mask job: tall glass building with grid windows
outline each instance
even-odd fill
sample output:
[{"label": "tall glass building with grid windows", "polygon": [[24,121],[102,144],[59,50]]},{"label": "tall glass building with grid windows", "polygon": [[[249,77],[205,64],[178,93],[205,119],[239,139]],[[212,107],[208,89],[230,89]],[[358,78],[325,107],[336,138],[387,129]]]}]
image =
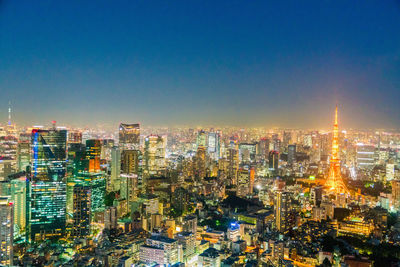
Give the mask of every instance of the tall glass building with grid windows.
[{"label": "tall glass building with grid windows", "polygon": [[66,149],[67,131],[54,129],[49,130],[33,129],[31,139],[32,147],[31,160],[32,164],[31,175],[31,182],[29,198],[29,218],[28,237],[31,241],[45,238],[43,237],[60,236],[64,234],[66,219],[66,183],[65,179],[66,171]]}]

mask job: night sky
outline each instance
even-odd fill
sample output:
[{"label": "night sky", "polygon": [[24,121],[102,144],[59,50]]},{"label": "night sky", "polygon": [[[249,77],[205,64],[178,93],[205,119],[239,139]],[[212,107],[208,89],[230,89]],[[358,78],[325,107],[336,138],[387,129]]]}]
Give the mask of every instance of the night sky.
[{"label": "night sky", "polygon": [[326,127],[332,124],[335,103],[339,103],[341,126],[346,127],[385,127],[400,128],[400,1],[384,0],[366,1],[333,0],[295,1],[204,1],[153,1],[149,0],[111,1],[33,1],[0,1],[0,122],[6,123],[8,101],[12,101],[15,121],[22,125],[45,124],[53,119],[64,125],[91,126],[102,123],[115,127],[121,121],[151,125],[211,125],[308,127]]}]

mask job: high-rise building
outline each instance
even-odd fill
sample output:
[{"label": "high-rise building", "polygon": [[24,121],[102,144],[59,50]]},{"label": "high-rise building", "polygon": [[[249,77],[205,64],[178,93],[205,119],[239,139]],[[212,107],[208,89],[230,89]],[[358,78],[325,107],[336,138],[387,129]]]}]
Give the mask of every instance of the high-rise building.
[{"label": "high-rise building", "polygon": [[285,233],[291,226],[289,218],[291,207],[291,198],[289,193],[278,190],[275,195],[274,207],[275,217],[275,226],[278,231]]},{"label": "high-rise building", "polygon": [[86,159],[87,159],[89,163],[89,167],[88,171],[91,172],[100,172],[100,166],[101,146],[101,140],[95,139],[89,139],[91,140],[86,140]]},{"label": "high-rise building", "polygon": [[240,143],[239,146],[239,157],[242,162],[250,162],[255,161],[255,159],[257,152],[257,144],[253,143]]},{"label": "high-rise building", "polygon": [[27,206],[27,195],[28,181],[24,175],[22,177],[10,180],[10,186],[11,184],[10,192],[11,200],[14,205],[14,236],[21,236],[25,232],[26,228]]},{"label": "high-rise building", "polygon": [[237,174],[239,167],[239,152],[237,142],[233,141],[231,141],[230,146],[228,149],[227,157],[228,163],[228,170],[227,177],[230,181],[232,184],[236,184],[237,180]]},{"label": "high-rise building", "polygon": [[19,137],[17,151],[17,167],[18,171],[26,171],[26,168],[30,165],[31,139],[31,135],[29,134],[22,133]]},{"label": "high-rise building", "polygon": [[376,149],[375,147],[371,145],[367,145],[360,143],[358,144],[357,145],[357,167],[360,169],[371,169],[374,167],[375,163],[375,155]]},{"label": "high-rise building", "polygon": [[138,124],[127,124],[121,123],[119,127],[119,145],[121,150],[140,150],[140,125]]},{"label": "high-rise building", "polygon": [[386,180],[390,181],[394,179],[395,175],[395,164],[391,163],[387,163],[386,166]]},{"label": "high-rise building", "polygon": [[392,193],[393,205],[396,210],[399,210],[400,206],[400,180],[393,180],[391,181],[392,187]]},{"label": "high-rise building", "polygon": [[273,150],[269,152],[269,158],[268,156],[269,164],[269,168],[273,173],[277,173],[277,172],[279,168],[279,152],[275,150]]},{"label": "high-rise building", "polygon": [[207,133],[203,130],[202,130],[198,132],[197,138],[196,142],[198,148],[199,147],[207,148],[207,144],[208,138]]},{"label": "high-rise building", "polygon": [[139,172],[139,163],[141,159],[140,151],[138,150],[123,150],[121,156],[121,172],[125,174],[138,174]]},{"label": "high-rise building", "polygon": [[13,240],[14,216],[13,214],[14,210],[14,206],[8,197],[0,197],[0,256],[0,265],[7,266],[13,266]]},{"label": "high-rise building", "polygon": [[296,159],[296,145],[289,145],[288,148],[288,163],[289,165],[293,165]]},{"label": "high-rise building", "polygon": [[80,131],[73,130],[69,130],[68,133],[68,144],[78,144],[82,143],[82,132]]},{"label": "high-rise building", "polygon": [[165,156],[166,150],[166,144],[165,140],[162,136],[154,135],[150,135],[145,138],[145,147],[144,158],[145,164],[144,173],[148,176],[161,175],[165,172],[166,166]]},{"label": "high-rise building", "polygon": [[65,229],[66,215],[66,183],[65,179],[66,169],[66,144],[67,134],[66,130],[59,130],[53,129],[49,130],[35,129],[32,132],[32,144],[31,163],[32,161],[29,207],[29,236],[30,240],[42,238],[45,236],[59,236],[63,234]]},{"label": "high-rise building", "polygon": [[104,223],[105,229],[112,230],[114,230],[118,228],[118,218],[117,207],[110,207],[106,209],[104,215]]},{"label": "high-rise building", "polygon": [[253,192],[254,180],[255,176],[255,172],[253,168],[249,169],[240,169],[238,172],[237,191],[237,195],[240,197],[245,197],[251,195]]},{"label": "high-rise building", "polygon": [[208,153],[209,153],[211,158],[215,160],[218,160],[220,157],[220,136],[218,132],[210,132],[208,135]]},{"label": "high-rise building", "polygon": [[85,237],[90,235],[91,211],[91,190],[90,186],[82,184],[76,184],[73,189],[73,223],[72,236],[77,237]]},{"label": "high-rise building", "polygon": [[128,174],[122,173],[121,176],[121,186],[120,190],[121,198],[126,200],[128,204],[128,213],[131,209],[131,203],[136,200],[136,199],[139,194],[138,182],[138,178],[137,174]]},{"label": "high-rise building", "polygon": [[266,138],[261,138],[261,139],[258,143],[257,155],[263,160],[268,159],[269,147],[269,140]]},{"label": "high-rise building", "polygon": [[111,172],[110,179],[108,185],[109,191],[116,191],[120,190],[120,183],[121,163],[121,153],[119,147],[114,146],[111,151]]}]

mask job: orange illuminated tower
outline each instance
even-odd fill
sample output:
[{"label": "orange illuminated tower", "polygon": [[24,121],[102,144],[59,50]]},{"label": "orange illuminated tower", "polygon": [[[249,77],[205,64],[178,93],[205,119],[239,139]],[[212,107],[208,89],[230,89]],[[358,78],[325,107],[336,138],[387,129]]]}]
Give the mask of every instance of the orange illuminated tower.
[{"label": "orange illuminated tower", "polygon": [[338,110],[336,105],[334,126],[332,142],[332,152],[330,160],[330,165],[329,174],[325,184],[325,187],[330,191],[338,193],[347,193],[348,190],[344,183],[342,179],[340,168],[339,149],[339,144],[338,140],[339,136],[338,123],[338,114],[337,112]]}]

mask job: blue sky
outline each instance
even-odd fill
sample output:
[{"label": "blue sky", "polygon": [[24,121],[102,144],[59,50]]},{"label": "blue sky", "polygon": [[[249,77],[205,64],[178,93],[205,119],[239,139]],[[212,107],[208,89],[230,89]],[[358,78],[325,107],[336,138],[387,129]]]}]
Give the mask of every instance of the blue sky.
[{"label": "blue sky", "polygon": [[334,105],[340,103],[341,119],[345,127],[399,127],[400,120],[400,1],[322,1],[150,1],[22,1],[0,0],[0,121],[6,121],[8,100],[12,100],[16,123],[22,124],[41,124],[56,120],[63,124],[90,125],[101,123],[116,125],[121,121],[142,123],[146,125],[218,125],[307,127],[324,127],[331,124]]}]

